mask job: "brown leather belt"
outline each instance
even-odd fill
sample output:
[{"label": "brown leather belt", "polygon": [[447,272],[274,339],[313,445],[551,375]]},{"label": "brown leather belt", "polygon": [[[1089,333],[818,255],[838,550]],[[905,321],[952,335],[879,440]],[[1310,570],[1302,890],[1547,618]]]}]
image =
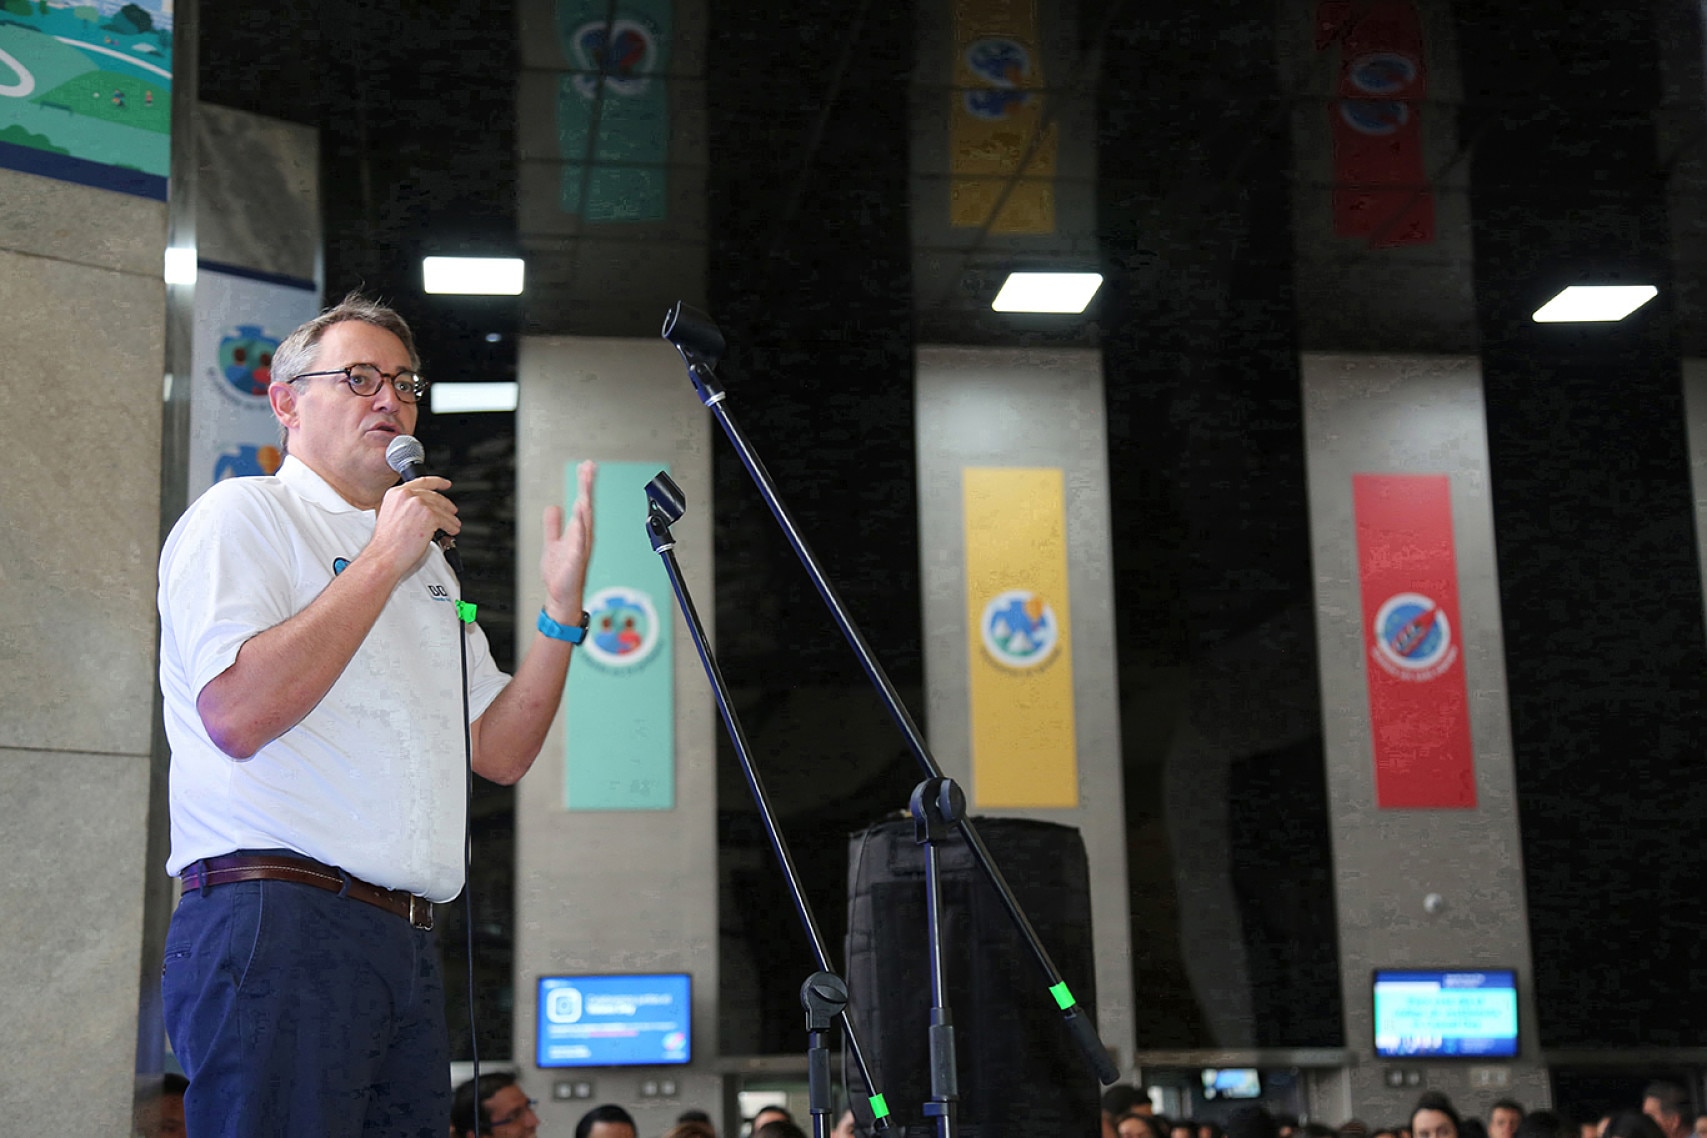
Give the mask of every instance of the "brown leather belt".
[{"label": "brown leather belt", "polygon": [[309,885],[360,900],[406,919],[415,929],[428,930],[433,928],[432,903],[425,898],[400,890],[384,889],[312,859],[286,856],[232,854],[200,860],[186,867],[180,878],[184,891],[250,880],[280,880]]}]

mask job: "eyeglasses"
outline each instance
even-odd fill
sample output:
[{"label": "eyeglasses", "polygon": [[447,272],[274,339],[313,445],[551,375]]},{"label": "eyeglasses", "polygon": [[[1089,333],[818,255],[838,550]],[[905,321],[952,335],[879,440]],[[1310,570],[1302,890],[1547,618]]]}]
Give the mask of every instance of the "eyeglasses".
[{"label": "eyeglasses", "polygon": [[538,1100],[529,1098],[521,1108],[504,1117],[492,1119],[487,1123],[490,1127],[495,1128],[508,1125],[518,1121],[527,1113],[537,1108]]},{"label": "eyeglasses", "polygon": [[303,373],[293,378],[297,379],[321,376],[341,375],[355,396],[370,397],[376,394],[384,381],[390,381],[402,401],[413,404],[427,391],[428,383],[412,370],[402,369],[392,374],[383,373],[375,364],[357,363],[338,369]]}]

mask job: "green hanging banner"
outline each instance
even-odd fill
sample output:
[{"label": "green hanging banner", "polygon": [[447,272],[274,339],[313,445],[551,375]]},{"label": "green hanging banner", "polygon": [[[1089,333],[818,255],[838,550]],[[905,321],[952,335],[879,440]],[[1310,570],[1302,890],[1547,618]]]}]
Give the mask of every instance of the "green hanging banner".
[{"label": "green hanging banner", "polygon": [[671,0],[558,0],[556,21],[568,72],[560,79],[557,102],[557,126],[562,167],[560,209],[590,222],[654,221],[666,218],[670,127],[667,81],[673,13]]},{"label": "green hanging banner", "polygon": [[[674,808],[673,600],[668,577],[646,534],[646,483],[667,466],[659,463],[607,462],[599,465],[594,494],[595,542],[586,584],[587,637],[574,654],[566,690],[566,810],[665,810]],[[574,503],[578,459],[565,465],[566,508]]]}]

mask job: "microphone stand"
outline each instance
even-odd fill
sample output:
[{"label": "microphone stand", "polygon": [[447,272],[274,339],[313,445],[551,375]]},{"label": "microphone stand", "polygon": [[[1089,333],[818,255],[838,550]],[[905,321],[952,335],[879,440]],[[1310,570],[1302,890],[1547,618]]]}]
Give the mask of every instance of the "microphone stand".
[{"label": "microphone stand", "polygon": [[966,844],[1045,977],[1047,992],[1060,1010],[1066,1026],[1102,1084],[1113,1084],[1119,1076],[1087,1013],[1077,1003],[968,815],[963,790],[938,766],[910,713],[806,542],[760,458],[730,414],[723,389],[713,370],[726,349],[726,340],[710,318],[678,302],[666,315],[661,335],[679,351],[700,401],[709,409],[736,450],[770,510],[898,727],[926,777],[913,792],[909,806],[915,822],[915,840],[925,848],[932,1001],[928,1034],[932,1092],[922,1111],[934,1119],[936,1138],[954,1138],[958,1095],[954,1032],[945,977],[937,846],[953,829]]},{"label": "microphone stand", "polygon": [[732,698],[679,568],[670,526],[686,513],[686,494],[662,471],[645,486],[648,500],[647,535],[654,551],[660,555],[680,609],[713,691],[721,718],[734,745],[750,791],[772,847],[783,870],[787,886],[820,968],[807,977],[799,992],[808,1031],[808,1091],[814,1138],[829,1138],[833,1127],[831,1066],[825,1036],[837,1018],[843,1021],[848,1046],[861,1076],[878,1135],[890,1133],[890,1114],[883,1095],[877,1091],[850,1017],[845,1013],[850,998],[845,981],[835,972],[825,942],[752,756],[749,744],[734,708]]}]

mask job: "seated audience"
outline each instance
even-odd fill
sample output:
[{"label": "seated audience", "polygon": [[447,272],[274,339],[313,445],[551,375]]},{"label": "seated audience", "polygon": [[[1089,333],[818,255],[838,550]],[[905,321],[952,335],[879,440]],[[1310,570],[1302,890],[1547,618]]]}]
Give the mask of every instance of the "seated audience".
[{"label": "seated audience", "polygon": [[1413,1109],[1409,1125],[1415,1138],[1460,1138],[1464,1133],[1463,1120],[1447,1096],[1437,1091],[1428,1091],[1421,1095]]},{"label": "seated audience", "polygon": [[1578,1138],[1578,1129],[1563,1116],[1551,1110],[1542,1109],[1526,1114],[1517,1126],[1512,1138]]},{"label": "seated audience", "polygon": [[1617,1112],[1610,1116],[1601,1134],[1601,1138],[1670,1138],[1663,1125],[1644,1110],[1625,1110]]},{"label": "seated audience", "polygon": [[134,1133],[140,1138],[183,1138],[186,1133],[183,1100],[189,1081],[181,1074],[166,1071],[158,1083],[137,1099],[134,1114]]},{"label": "seated audience", "polygon": [[1489,1112],[1487,1126],[1489,1138],[1514,1138],[1517,1129],[1525,1117],[1524,1107],[1512,1099],[1500,1099],[1493,1104]]},{"label": "seated audience", "polygon": [[806,1138],[804,1131],[790,1118],[773,1118],[756,1129],[753,1138]]},{"label": "seated audience", "polygon": [[1278,1138],[1278,1126],[1275,1118],[1259,1105],[1247,1105],[1240,1107],[1230,1115],[1226,1127],[1227,1138]]},{"label": "seated audience", "polygon": [[695,1123],[701,1124],[710,1130],[712,1138],[716,1138],[715,1125],[712,1118],[707,1112],[697,1109],[689,1109],[681,1112],[676,1119],[677,1124]]},{"label": "seated audience", "polygon": [[664,1138],[716,1138],[715,1128],[708,1122],[690,1119],[685,1121],[678,1121],[672,1128],[665,1132]]},{"label": "seated audience", "polygon": [[794,1122],[792,1115],[788,1110],[780,1106],[767,1106],[760,1109],[751,1120],[750,1133],[755,1138],[761,1128],[772,1121],[779,1120]]},{"label": "seated audience", "polygon": [[498,1135],[502,1138],[529,1138],[536,1133],[540,1121],[532,1110],[536,1103],[519,1087],[515,1073],[499,1071],[480,1075],[477,1106],[475,1080],[467,1080],[457,1088],[453,1096],[450,1119],[452,1138],[474,1138],[478,1135]]},{"label": "seated audience", "polygon": [[1666,1081],[1655,1081],[1645,1088],[1641,1111],[1655,1121],[1662,1131],[1665,1138],[1688,1138],[1692,1127],[1684,1120],[1690,1115],[1690,1106],[1687,1093],[1677,1084]]},{"label": "seated audience", "polygon": [[621,1106],[614,1104],[602,1104],[586,1112],[578,1122],[575,1131],[575,1138],[638,1138],[637,1126],[633,1117]]}]

